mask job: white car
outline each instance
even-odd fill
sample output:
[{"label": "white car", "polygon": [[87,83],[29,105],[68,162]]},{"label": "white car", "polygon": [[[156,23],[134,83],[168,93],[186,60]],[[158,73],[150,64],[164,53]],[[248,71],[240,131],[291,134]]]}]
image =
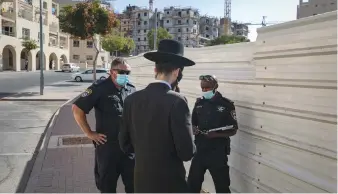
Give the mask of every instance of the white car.
[{"label": "white car", "polygon": [[61,68],[62,72],[79,72],[80,68],[79,66],[74,63],[65,63],[67,64],[63,64]]},{"label": "white car", "polygon": [[[77,82],[86,81],[93,81],[93,71],[94,70],[90,69],[82,72],[72,74],[71,79],[77,81]],[[109,71],[109,70],[101,68],[97,68],[99,69],[96,69],[96,79],[104,80],[110,76]]]}]

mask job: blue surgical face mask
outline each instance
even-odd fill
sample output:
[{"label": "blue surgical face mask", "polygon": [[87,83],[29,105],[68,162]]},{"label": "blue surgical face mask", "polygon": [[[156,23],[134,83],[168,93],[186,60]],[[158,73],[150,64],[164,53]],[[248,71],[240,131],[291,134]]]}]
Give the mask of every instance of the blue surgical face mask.
[{"label": "blue surgical face mask", "polygon": [[215,93],[214,94],[213,90],[205,92],[202,92],[202,96],[206,99],[210,99],[214,97]]},{"label": "blue surgical face mask", "polygon": [[129,79],[128,75],[122,74],[117,74],[117,76],[116,80],[117,84],[121,86],[125,86],[129,81]]}]

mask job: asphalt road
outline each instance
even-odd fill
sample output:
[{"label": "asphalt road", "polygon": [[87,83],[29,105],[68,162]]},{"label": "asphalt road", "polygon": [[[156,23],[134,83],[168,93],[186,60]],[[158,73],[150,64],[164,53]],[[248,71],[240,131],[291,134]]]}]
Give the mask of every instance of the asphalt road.
[{"label": "asphalt road", "polygon": [[[35,87],[40,85],[40,72],[0,72],[0,98],[2,98],[14,94],[31,87]],[[49,84],[65,80],[70,80],[70,77],[72,73],[56,72],[52,71],[45,71],[44,74],[44,81],[45,85],[49,85]]]}]

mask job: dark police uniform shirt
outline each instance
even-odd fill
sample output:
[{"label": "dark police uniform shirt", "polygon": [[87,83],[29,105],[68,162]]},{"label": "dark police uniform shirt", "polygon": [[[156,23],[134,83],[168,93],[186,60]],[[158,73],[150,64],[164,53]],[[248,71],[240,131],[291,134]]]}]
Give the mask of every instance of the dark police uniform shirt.
[{"label": "dark police uniform shirt", "polygon": [[108,142],[117,142],[123,108],[123,102],[126,97],[137,90],[135,88],[132,84],[128,84],[124,87],[118,90],[110,77],[104,80],[100,80],[96,82],[87,89],[74,103],[87,114],[88,114],[93,107],[95,109],[96,127],[96,131],[99,133],[106,134]]},{"label": "dark police uniform shirt", "polygon": [[[197,126],[200,131],[206,132],[211,129],[233,125],[234,130],[238,128],[234,103],[230,100],[224,97],[217,91],[215,95],[212,99],[208,100],[202,98],[198,98],[195,104],[192,115],[192,125]],[[223,153],[230,154],[230,138],[207,138],[204,134],[195,135],[195,142],[197,149],[197,154],[200,153],[217,152],[219,151]]]}]

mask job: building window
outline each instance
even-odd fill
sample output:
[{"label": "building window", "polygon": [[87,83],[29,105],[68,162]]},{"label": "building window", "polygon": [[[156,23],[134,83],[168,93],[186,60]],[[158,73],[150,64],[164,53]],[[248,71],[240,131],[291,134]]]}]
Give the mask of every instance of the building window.
[{"label": "building window", "polygon": [[206,38],[209,38],[209,35],[206,35]]},{"label": "building window", "polygon": [[169,20],[165,21],[168,23],[169,23]]},{"label": "building window", "polygon": [[187,38],[186,36],[186,40],[189,40],[188,36]]},{"label": "building window", "polygon": [[144,16],[147,16],[147,12],[146,13],[145,11]]},{"label": "building window", "polygon": [[178,29],[178,32],[181,32],[181,29]]},{"label": "building window", "polygon": [[144,25],[147,25],[147,21],[144,21]]},{"label": "building window", "polygon": [[189,24],[189,19],[188,20],[187,18],[186,23]]},{"label": "building window", "polygon": [[181,37],[178,37],[178,41],[181,41]]},{"label": "building window", "polygon": [[140,46],[137,46],[137,49],[140,49]]},{"label": "building window", "polygon": [[189,32],[189,28],[186,28],[186,32]]},{"label": "building window", "polygon": [[196,33],[197,32],[196,29],[193,29],[193,33]]},{"label": "building window", "polygon": [[169,28],[165,29],[169,32]]},{"label": "building window", "polygon": [[93,60],[93,56],[91,55],[87,55],[86,58],[86,60]]},{"label": "building window", "polygon": [[138,22],[138,25],[141,25],[141,22]]},{"label": "building window", "polygon": [[24,28],[22,28],[22,38],[25,39],[30,39],[30,29]]},{"label": "building window", "polygon": [[128,29],[124,28],[124,32],[125,31]]},{"label": "building window", "polygon": [[73,47],[79,47],[80,41],[78,40],[73,40]]},{"label": "building window", "polygon": [[195,21],[192,23],[195,25],[198,23]]},{"label": "building window", "polygon": [[47,2],[43,2],[43,9],[47,9]]},{"label": "building window", "polygon": [[205,31],[206,29],[208,32],[209,28],[210,27],[205,27]]},{"label": "building window", "polygon": [[145,36],[144,39],[145,42],[147,40]]},{"label": "building window", "polygon": [[126,24],[126,21],[124,21],[124,24]]},{"label": "building window", "polygon": [[73,55],[73,60],[79,60],[80,58],[80,56],[78,55]]},{"label": "building window", "polygon": [[209,24],[209,20],[207,18],[206,20],[206,24]]},{"label": "building window", "polygon": [[178,12],[178,16],[182,17],[181,16],[181,12]]},{"label": "building window", "polygon": [[101,57],[101,61],[105,61],[105,58],[103,57]]},{"label": "building window", "polygon": [[138,42],[142,41],[140,40],[142,39],[138,38]]},{"label": "building window", "polygon": [[142,30],[138,30],[138,33],[142,32],[140,31]]},{"label": "building window", "polygon": [[139,14],[141,13],[138,13],[138,17],[139,19],[141,15]]},{"label": "building window", "polygon": [[189,10],[187,10],[186,13],[189,14]]},{"label": "building window", "polygon": [[167,14],[170,14],[169,10],[168,12],[167,10]]},{"label": "building window", "polygon": [[178,20],[178,24],[181,24],[181,20]]},{"label": "building window", "polygon": [[144,33],[147,33],[147,30],[144,30]]},{"label": "building window", "polygon": [[91,41],[87,41],[87,48],[93,48],[93,42]]},{"label": "building window", "polygon": [[159,26],[159,22],[157,22],[157,26]]}]

